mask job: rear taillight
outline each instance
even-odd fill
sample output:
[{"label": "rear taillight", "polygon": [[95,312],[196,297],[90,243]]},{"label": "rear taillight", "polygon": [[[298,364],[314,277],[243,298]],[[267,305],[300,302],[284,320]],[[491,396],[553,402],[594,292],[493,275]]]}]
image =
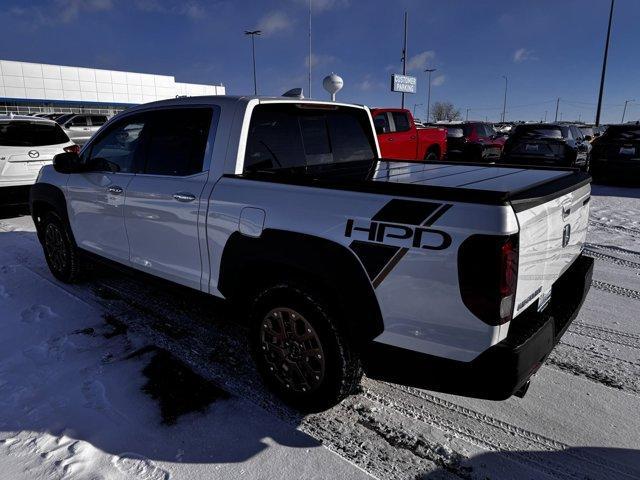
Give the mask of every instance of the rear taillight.
[{"label": "rear taillight", "polygon": [[68,153],[72,153],[79,154],[80,152],[80,146],[75,144],[64,148],[63,150]]},{"label": "rear taillight", "polygon": [[518,271],[518,235],[505,236],[473,235],[463,242],[458,251],[458,272],[461,295],[464,304],[471,312],[487,324],[498,325],[508,322],[512,319],[515,301]]}]

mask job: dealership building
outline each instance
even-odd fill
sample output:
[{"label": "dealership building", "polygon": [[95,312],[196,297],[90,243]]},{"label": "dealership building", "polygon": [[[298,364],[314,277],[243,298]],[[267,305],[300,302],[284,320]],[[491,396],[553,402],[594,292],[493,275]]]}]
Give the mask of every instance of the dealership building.
[{"label": "dealership building", "polygon": [[51,112],[96,113],[113,114],[133,105],[181,96],[220,95],[225,94],[225,87],[221,85],[207,85],[176,82],[173,76],[55,65],[0,60],[0,114],[11,112],[18,113]]}]

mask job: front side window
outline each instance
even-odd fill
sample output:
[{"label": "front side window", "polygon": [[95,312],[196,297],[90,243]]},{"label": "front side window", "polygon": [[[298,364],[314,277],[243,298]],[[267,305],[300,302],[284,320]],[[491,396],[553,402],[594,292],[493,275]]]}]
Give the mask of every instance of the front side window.
[{"label": "front side window", "polygon": [[369,118],[364,110],[353,108],[336,106],[315,108],[309,105],[283,104],[259,105],[254,109],[249,129],[244,164],[245,171],[272,170],[370,160],[376,157]]},{"label": "front side window", "polygon": [[91,171],[103,171],[119,173],[129,173],[134,171],[134,165],[139,164],[142,151],[141,146],[148,127],[148,122],[143,113],[125,118],[109,127],[91,146],[84,160]]},{"label": "front side window", "polygon": [[204,158],[212,117],[212,108],[181,108],[150,112],[149,117],[151,125],[145,148],[145,164],[143,173],[157,175],[180,176],[186,176],[202,172]]},{"label": "front side window", "polygon": [[410,130],[410,123],[407,114],[402,112],[392,112],[392,114],[395,126],[395,132],[404,132]]}]

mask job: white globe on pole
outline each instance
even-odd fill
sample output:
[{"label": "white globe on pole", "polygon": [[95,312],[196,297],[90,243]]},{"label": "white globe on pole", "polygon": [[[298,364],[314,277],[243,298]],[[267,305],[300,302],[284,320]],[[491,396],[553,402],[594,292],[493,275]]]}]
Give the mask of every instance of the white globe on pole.
[{"label": "white globe on pole", "polygon": [[337,92],[343,88],[344,83],[342,78],[336,74],[332,72],[330,75],[326,76],[323,80],[323,87],[331,96],[331,100],[335,102],[335,97]]}]

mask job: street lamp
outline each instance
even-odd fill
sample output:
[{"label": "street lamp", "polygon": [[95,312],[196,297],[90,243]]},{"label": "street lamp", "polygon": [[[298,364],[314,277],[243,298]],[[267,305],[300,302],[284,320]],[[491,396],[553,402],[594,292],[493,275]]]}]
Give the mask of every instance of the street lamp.
[{"label": "street lamp", "polygon": [[606,69],[610,39],[611,30],[614,7],[615,0],[611,0],[610,10],[606,40],[602,68],[598,101],[595,123],[596,127],[600,125],[601,111]]},{"label": "street lamp", "polygon": [[508,80],[507,76],[502,75],[504,76],[501,77],[505,79],[504,102],[503,100],[503,103],[502,122],[505,122],[506,109],[507,93]]},{"label": "street lamp", "polygon": [[425,104],[421,103],[416,103],[415,105],[414,103],[413,110],[413,115],[415,119],[415,111],[417,106],[421,106]]},{"label": "street lamp", "polygon": [[245,35],[249,35],[251,37],[252,45],[253,72],[254,82],[254,94],[257,95],[257,84],[256,71],[255,48],[255,35],[261,35],[261,30],[253,30],[251,31],[244,31]]},{"label": "street lamp", "polygon": [[431,74],[438,69],[434,69],[436,68],[430,69],[428,68],[423,71],[428,74],[428,86],[427,107],[427,115],[426,122],[429,122],[430,116],[430,107],[431,85]]},{"label": "street lamp", "polygon": [[622,116],[621,123],[624,123],[624,120],[627,108],[627,104],[630,102],[635,102],[634,98],[629,100],[625,100],[624,105]]}]

